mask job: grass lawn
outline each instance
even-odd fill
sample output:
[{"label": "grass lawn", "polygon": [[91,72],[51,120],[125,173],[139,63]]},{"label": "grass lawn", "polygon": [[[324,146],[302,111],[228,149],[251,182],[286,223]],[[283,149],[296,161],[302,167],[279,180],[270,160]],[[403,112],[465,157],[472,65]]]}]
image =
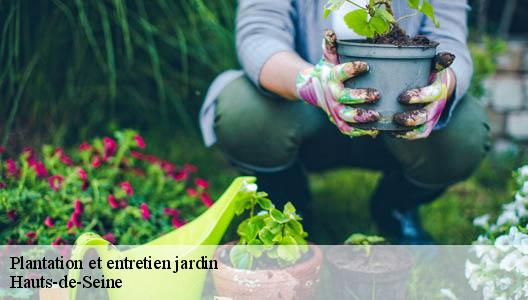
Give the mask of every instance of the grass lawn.
[{"label": "grass lawn", "polygon": [[[511,179],[511,170],[519,164],[509,157],[499,157],[487,158],[473,176],[464,182],[452,186],[449,191],[436,201],[422,208],[421,212],[425,228],[442,244],[469,244],[478,234],[472,223],[473,218],[486,213],[495,214],[502,203],[509,202],[512,197],[513,183]],[[380,176],[379,173],[356,169],[339,169],[309,176],[314,197],[313,208],[317,213],[316,226],[310,234],[310,239],[321,244],[341,243],[349,234],[356,232],[375,233],[376,229],[370,219],[368,208],[368,200]],[[157,144],[150,143],[149,150],[178,162],[190,162],[200,167],[200,175],[210,180],[213,196],[218,196],[238,173],[230,167],[216,148],[206,149],[198,137],[191,138],[180,135],[174,135],[169,139],[163,139],[159,133],[145,133],[147,141],[165,141]]]}]

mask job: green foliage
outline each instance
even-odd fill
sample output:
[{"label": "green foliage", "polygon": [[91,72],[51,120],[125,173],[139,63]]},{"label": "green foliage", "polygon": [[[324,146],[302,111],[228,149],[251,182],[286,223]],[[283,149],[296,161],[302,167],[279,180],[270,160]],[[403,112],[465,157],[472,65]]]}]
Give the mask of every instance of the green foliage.
[{"label": "green foliage", "polygon": [[379,245],[386,244],[386,242],[385,238],[378,236],[369,236],[362,234],[356,233],[348,237],[345,241],[345,245],[349,245],[362,246],[367,256],[370,256],[371,252],[371,246],[374,245]]},{"label": "green foliage", "polygon": [[234,40],[235,0],[220,1],[112,0],[77,1],[52,0],[48,1],[0,1],[0,26],[3,33],[0,37],[0,95],[2,102],[0,113],[2,143],[6,146],[8,142],[12,145],[17,136],[31,134],[31,138],[52,138],[51,143],[66,142],[71,144],[78,140],[79,135],[86,138],[103,131],[110,131],[124,127],[143,129],[162,126],[171,131],[175,128],[184,128],[189,133],[195,133],[194,119],[204,94],[213,78],[222,71],[237,66]]},{"label": "green foliage", "polygon": [[[392,28],[405,18],[413,15],[405,16],[396,21],[392,8],[392,0],[370,0],[368,6],[362,7],[351,0],[329,0],[325,6],[323,15],[326,19],[331,12],[335,11],[341,8],[344,3],[348,2],[359,8],[350,12],[344,16],[344,20],[348,27],[361,36],[371,38],[389,33]],[[432,20],[431,21],[439,28],[440,25],[435,16],[434,9],[428,0],[408,0],[407,2],[409,7],[417,11],[417,13],[422,13]]]},{"label": "green foliage", "polygon": [[353,234],[346,239],[345,241],[345,245],[370,245],[385,244],[385,241],[386,242],[384,238],[379,236],[368,236],[363,234],[355,233],[357,234]]},{"label": "green foliage", "polygon": [[496,59],[498,55],[504,53],[507,48],[506,42],[502,40],[494,39],[488,37],[484,37],[481,43],[472,43],[469,45],[473,62],[474,71],[470,88],[469,93],[475,97],[480,98],[484,96],[486,92],[484,85],[484,80],[496,73]]},{"label": "green foliage", "polygon": [[[302,226],[300,216],[297,215],[295,207],[289,202],[284,206],[282,211],[278,210],[268,198],[266,193],[254,191],[248,193],[237,201],[235,209],[236,214],[240,215],[249,210],[249,217],[243,220],[239,225],[237,231],[239,238],[239,242],[230,251],[230,258],[233,266],[240,269],[252,269],[255,263],[255,260],[264,256],[270,259],[275,260],[282,265],[291,265],[298,261],[308,250],[306,239],[307,235]],[[256,209],[261,209],[257,213]]]},{"label": "green foliage", "polygon": [[60,148],[45,145],[40,154],[27,147],[19,157],[8,157],[0,163],[0,228],[0,244],[73,244],[77,236],[85,232],[96,232],[115,243],[128,245],[143,244],[164,233],[175,229],[204,212],[212,203],[207,190],[208,184],[204,179],[195,178],[196,167],[186,164],[178,166],[154,156],[143,153],[144,143],[143,139],[133,131],[115,132],[115,138],[94,139],[90,144],[84,142],[78,149],[67,152]]}]

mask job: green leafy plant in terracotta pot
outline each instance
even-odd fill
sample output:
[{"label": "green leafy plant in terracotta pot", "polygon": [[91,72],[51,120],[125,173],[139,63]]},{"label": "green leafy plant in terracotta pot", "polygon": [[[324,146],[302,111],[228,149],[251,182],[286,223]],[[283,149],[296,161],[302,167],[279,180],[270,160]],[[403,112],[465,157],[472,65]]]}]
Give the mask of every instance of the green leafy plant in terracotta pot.
[{"label": "green leafy plant in terracotta pot", "polygon": [[[239,225],[237,231],[239,238],[238,242],[232,242],[219,248],[216,254],[219,265],[219,270],[213,270],[213,281],[218,295],[238,299],[259,299],[264,296],[279,299],[308,299],[313,297],[319,279],[321,266],[323,257],[320,248],[307,242],[305,238],[309,235],[304,231],[302,224],[302,218],[298,215],[294,206],[289,201],[282,210],[276,208],[266,193],[256,191],[257,187],[249,184],[247,197],[240,197],[236,205],[236,215],[248,215]],[[252,281],[255,285],[246,285]]]}]

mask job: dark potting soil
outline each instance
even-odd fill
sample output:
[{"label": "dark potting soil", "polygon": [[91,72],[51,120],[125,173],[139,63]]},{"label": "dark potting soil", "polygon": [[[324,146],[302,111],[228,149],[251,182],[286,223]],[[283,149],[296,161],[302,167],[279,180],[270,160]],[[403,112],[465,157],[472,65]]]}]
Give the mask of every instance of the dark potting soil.
[{"label": "dark potting soil", "polygon": [[430,40],[427,37],[418,35],[418,36],[412,38],[402,29],[398,26],[394,26],[390,32],[384,35],[375,37],[370,39],[365,40],[367,43],[380,44],[386,44],[393,45],[401,47],[406,46],[416,46],[433,47],[439,44],[438,43]]},{"label": "dark potting soil", "polygon": [[409,253],[401,249],[384,246],[382,247],[372,247],[369,255],[360,247],[352,251],[349,249],[342,249],[345,251],[337,251],[333,252],[330,260],[333,265],[339,269],[354,272],[377,274],[392,272],[402,270],[410,267],[412,263],[412,259]]}]

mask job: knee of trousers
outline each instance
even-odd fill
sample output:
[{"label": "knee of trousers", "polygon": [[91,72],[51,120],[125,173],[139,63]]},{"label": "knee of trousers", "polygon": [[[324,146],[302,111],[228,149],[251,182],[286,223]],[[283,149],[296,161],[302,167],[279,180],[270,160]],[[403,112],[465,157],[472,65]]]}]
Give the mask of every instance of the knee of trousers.
[{"label": "knee of trousers", "polygon": [[288,167],[296,160],[301,138],[299,125],[296,119],[299,112],[299,103],[289,103],[283,99],[278,99],[262,94],[247,78],[243,77],[226,86],[217,100],[214,128],[217,139],[217,145],[231,163],[240,168],[255,172],[272,172],[279,171]]},{"label": "knee of trousers", "polygon": [[407,176],[412,180],[418,183],[441,186],[449,185],[466,179],[477,169],[489,150],[490,146],[490,138],[489,127],[487,122],[479,120],[462,132],[460,131],[447,129],[434,133],[429,144],[414,158],[416,159],[405,171]]}]

